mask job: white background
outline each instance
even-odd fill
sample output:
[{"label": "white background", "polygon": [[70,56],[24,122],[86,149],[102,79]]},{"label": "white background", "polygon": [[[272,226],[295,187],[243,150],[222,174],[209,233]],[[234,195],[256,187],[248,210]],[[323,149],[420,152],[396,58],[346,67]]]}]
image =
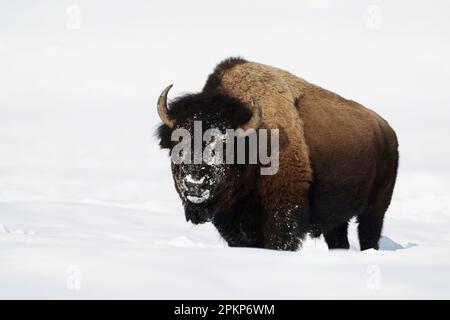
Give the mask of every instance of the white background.
[{"label": "white background", "polygon": [[[0,5],[0,298],[111,298],[116,297],[161,298],[373,298],[450,298],[450,212],[449,153],[450,51],[449,3],[445,1],[239,1],[2,1]],[[291,253],[227,248],[211,225],[194,227],[184,222],[184,213],[172,184],[167,153],[159,150],[153,134],[159,120],[155,111],[157,97],[167,84],[174,83],[172,96],[201,89],[207,76],[219,61],[233,55],[283,68],[314,83],[361,103],[381,114],[396,130],[400,144],[400,168],[397,187],[385,222],[383,250],[359,253],[353,226],[351,234],[353,249],[349,252],[328,252],[322,240],[308,240],[301,252]]]}]

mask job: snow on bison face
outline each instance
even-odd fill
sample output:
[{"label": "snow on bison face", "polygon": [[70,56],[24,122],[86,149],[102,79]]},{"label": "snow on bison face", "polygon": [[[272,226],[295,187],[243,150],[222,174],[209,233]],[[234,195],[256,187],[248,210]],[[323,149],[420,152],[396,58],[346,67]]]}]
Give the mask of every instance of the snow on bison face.
[{"label": "snow on bison face", "polygon": [[[195,114],[192,119],[181,121],[175,125],[172,134],[172,140],[174,144],[171,150],[172,173],[176,189],[179,194],[185,208],[186,220],[196,224],[207,222],[214,218],[215,213],[227,205],[239,190],[240,179],[244,172],[249,169],[245,164],[237,164],[235,152],[237,147],[236,138],[233,134],[227,135],[226,130],[235,131],[228,128],[227,120],[219,122],[216,118],[212,123],[209,119],[197,120],[192,120],[201,118]],[[234,150],[227,149],[231,139],[233,139],[231,146]],[[205,130],[202,128],[210,128]]]},{"label": "snow on bison face", "polygon": [[226,203],[226,198],[229,193],[231,185],[236,184],[234,181],[238,174],[236,168],[224,165],[220,166],[212,165],[179,165],[173,164],[172,169],[176,188],[183,202],[185,210],[186,220],[196,224],[207,222],[214,218],[216,212],[221,209],[221,204]]}]

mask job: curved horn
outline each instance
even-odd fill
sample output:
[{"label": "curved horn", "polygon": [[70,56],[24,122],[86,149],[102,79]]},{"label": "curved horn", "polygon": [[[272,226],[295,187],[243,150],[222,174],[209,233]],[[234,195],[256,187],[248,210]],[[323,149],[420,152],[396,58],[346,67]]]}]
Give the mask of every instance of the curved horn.
[{"label": "curved horn", "polygon": [[[244,130],[244,134],[244,135],[248,135],[250,133],[245,133],[245,131],[249,130],[250,129],[257,129],[261,126],[262,120],[262,110],[260,105],[255,96],[251,96],[252,100],[255,106],[255,109],[251,118],[248,122],[241,126],[240,129]],[[251,133],[254,131],[252,130],[249,132]]]},{"label": "curved horn", "polygon": [[171,128],[173,128],[174,122],[175,121],[168,116],[167,99],[167,95],[169,91],[173,85],[171,84],[164,89],[159,98],[157,108],[158,114],[160,118],[165,124]]}]

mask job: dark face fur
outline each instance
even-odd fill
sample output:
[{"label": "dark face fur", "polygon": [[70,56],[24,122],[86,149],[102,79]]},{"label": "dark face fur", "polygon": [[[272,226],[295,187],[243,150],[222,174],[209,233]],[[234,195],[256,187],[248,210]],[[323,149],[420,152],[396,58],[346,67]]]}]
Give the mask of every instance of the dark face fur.
[{"label": "dark face fur", "polygon": [[[219,206],[221,201],[224,201],[223,197],[227,194],[227,189],[232,182],[233,178],[240,175],[237,165],[228,165],[222,162],[216,163],[201,159],[203,161],[197,164],[189,163],[185,163],[177,164],[172,161],[172,172],[176,188],[185,207],[186,219],[191,221],[195,224],[199,223],[203,223],[213,218],[215,211]],[[191,157],[194,153],[194,125],[193,121],[201,121],[202,125],[201,137],[206,129],[211,128],[219,129],[223,133],[229,125],[226,120],[219,120],[209,114],[194,114],[192,118],[181,121],[174,126],[174,130],[181,128],[189,131],[191,139]],[[212,144],[217,147],[220,143],[225,150],[225,136],[214,139]],[[207,146],[205,141],[202,145],[202,151]],[[221,148],[214,148],[216,153]]]},{"label": "dark face fur", "polygon": [[[234,202],[248,175],[253,167],[248,165],[219,163],[207,163],[204,158],[200,164],[171,163],[172,173],[176,189],[179,194],[185,209],[186,220],[196,224],[207,222],[214,218],[217,212],[229,206]],[[249,120],[252,115],[248,108],[238,101],[229,97],[217,94],[211,95],[202,93],[194,95],[186,95],[172,102],[167,114],[175,121],[172,128],[164,124],[159,127],[158,132],[161,147],[172,150],[179,141],[171,141],[172,131],[178,129],[185,129],[190,133],[191,141],[191,160],[193,159],[194,133],[194,121],[201,121],[202,127],[201,136],[208,129],[213,128],[217,129],[224,134],[222,138],[215,141],[216,145],[222,144],[225,153],[226,129],[235,129]],[[202,150],[207,145],[204,141]],[[234,146],[238,145],[235,140]],[[228,158],[225,155],[224,160]]]}]

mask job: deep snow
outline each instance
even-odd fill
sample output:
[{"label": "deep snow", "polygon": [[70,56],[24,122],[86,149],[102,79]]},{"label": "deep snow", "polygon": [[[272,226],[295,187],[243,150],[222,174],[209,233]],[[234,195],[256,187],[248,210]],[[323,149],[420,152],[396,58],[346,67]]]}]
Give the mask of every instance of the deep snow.
[{"label": "deep snow", "polygon": [[351,251],[328,251],[323,239],[307,240],[301,252],[282,252],[244,248],[228,248],[210,224],[195,226],[186,223],[181,205],[172,185],[167,154],[159,150],[152,134],[156,124],[156,113],[152,106],[143,103],[141,107],[123,107],[72,109],[2,109],[0,129],[0,298],[275,298],[450,298],[450,187],[448,175],[442,172],[401,170],[392,204],[387,214],[380,251],[359,252],[354,225],[350,229]]}]

